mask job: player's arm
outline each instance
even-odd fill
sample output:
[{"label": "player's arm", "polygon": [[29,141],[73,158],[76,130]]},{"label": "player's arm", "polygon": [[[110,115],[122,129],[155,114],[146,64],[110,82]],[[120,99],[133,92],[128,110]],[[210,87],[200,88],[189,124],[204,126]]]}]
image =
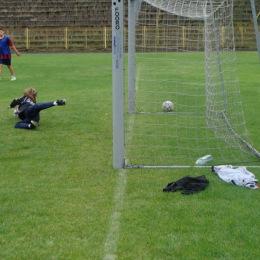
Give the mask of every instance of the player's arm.
[{"label": "player's arm", "polygon": [[13,50],[16,54],[18,56],[20,56],[20,53],[19,52],[14,45],[14,44],[11,46]]},{"label": "player's arm", "polygon": [[10,107],[10,108],[14,108],[16,106],[21,104],[21,103],[20,99],[16,98],[11,102]]},{"label": "player's arm", "polygon": [[13,50],[16,54],[17,56],[21,56],[20,55],[19,51],[18,51],[10,38],[8,36],[7,40],[8,38],[8,44]]}]

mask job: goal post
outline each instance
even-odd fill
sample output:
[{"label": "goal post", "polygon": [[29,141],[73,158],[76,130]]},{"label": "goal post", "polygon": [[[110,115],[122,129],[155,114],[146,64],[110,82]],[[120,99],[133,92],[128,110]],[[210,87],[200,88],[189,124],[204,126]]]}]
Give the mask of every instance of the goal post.
[{"label": "goal post", "polygon": [[123,0],[112,0],[112,67],[113,73],[112,77],[113,95],[113,167],[116,169],[120,169],[124,167],[124,29],[124,19]]},{"label": "goal post", "polygon": [[257,18],[255,6],[255,4],[254,0],[250,0],[252,12],[253,19],[255,32],[256,38],[257,47],[259,60],[260,62],[260,41],[259,32]]},{"label": "goal post", "polygon": [[137,11],[136,5],[137,1],[133,0],[128,0],[128,7],[129,5],[128,12],[128,18],[129,16],[128,23],[128,112],[130,113],[134,113],[135,111],[135,19],[136,9]]},{"label": "goal post", "polygon": [[[124,0],[125,25],[125,37],[113,26],[113,124],[114,168],[150,168],[195,167],[195,159],[211,153],[215,165],[224,164],[260,166],[260,154],[251,144],[246,127],[240,94],[236,64],[233,21],[233,0]],[[125,55],[128,61],[124,68],[117,66],[118,62],[124,66],[124,61],[119,62],[117,54],[118,34],[121,41],[125,39]],[[162,107],[163,101],[171,101],[173,105],[173,111],[165,112]],[[112,1],[113,9],[113,23],[117,18],[113,8],[117,5],[122,6],[123,0]],[[125,103],[119,100],[123,96]]]}]

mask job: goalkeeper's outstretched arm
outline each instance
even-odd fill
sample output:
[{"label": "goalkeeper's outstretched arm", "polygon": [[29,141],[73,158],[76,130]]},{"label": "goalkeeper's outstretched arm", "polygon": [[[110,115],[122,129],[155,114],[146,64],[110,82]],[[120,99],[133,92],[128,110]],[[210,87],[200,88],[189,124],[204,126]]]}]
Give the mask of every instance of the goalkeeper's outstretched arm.
[{"label": "goalkeeper's outstretched arm", "polygon": [[14,107],[21,104],[20,100],[17,98],[15,98],[11,103],[9,107],[11,108],[15,108]]}]

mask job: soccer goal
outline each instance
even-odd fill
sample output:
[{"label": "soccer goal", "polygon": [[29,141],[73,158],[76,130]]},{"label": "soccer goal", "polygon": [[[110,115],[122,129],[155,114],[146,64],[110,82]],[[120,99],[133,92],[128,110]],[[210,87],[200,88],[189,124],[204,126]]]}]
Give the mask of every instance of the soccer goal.
[{"label": "soccer goal", "polygon": [[[209,153],[213,158],[212,164],[259,165],[260,153],[251,145],[246,128],[239,88],[235,54],[233,20],[233,0],[129,0],[127,4],[120,0],[116,0],[111,2],[113,7],[113,94],[114,168],[124,167],[131,168],[152,167],[194,167],[196,159]],[[165,112],[162,107],[163,101],[170,101],[174,104],[172,111]],[[123,22],[124,12],[127,19]]]}]

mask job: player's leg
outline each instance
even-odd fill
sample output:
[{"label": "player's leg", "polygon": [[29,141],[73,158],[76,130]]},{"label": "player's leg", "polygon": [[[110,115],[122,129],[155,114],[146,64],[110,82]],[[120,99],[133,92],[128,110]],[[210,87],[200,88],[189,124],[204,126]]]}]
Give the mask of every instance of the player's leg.
[{"label": "player's leg", "polygon": [[14,70],[12,66],[13,65],[7,65],[8,68],[11,74],[11,81],[12,81],[16,80],[15,73],[14,75]]},{"label": "player's leg", "polygon": [[11,74],[11,76],[14,76],[14,70],[12,66],[11,65],[7,65],[8,68]]},{"label": "player's leg", "polygon": [[40,111],[54,106],[60,105],[64,105],[66,104],[66,100],[64,98],[63,100],[59,100],[52,102],[39,103],[32,106],[28,108],[27,109],[25,114],[26,116],[26,118],[30,118],[32,120],[39,122],[40,118]]},{"label": "player's leg", "polygon": [[25,120],[18,122],[14,125],[15,128],[26,129],[35,129],[38,125],[38,123],[36,121],[28,119],[25,119]]},{"label": "player's leg", "polygon": [[0,81],[1,79],[2,71],[2,67],[3,63],[2,59],[0,59]]},{"label": "player's leg", "polygon": [[25,114],[26,118],[30,121],[31,120],[35,120],[33,121],[39,122],[40,120],[40,111],[51,107],[54,106],[53,102],[48,102],[44,103],[39,103],[32,106],[26,109]]},{"label": "player's leg", "polygon": [[8,68],[11,74],[11,81],[12,81],[16,80],[15,73],[14,75],[14,70],[11,64],[11,59],[6,59],[5,58],[4,63]]}]

